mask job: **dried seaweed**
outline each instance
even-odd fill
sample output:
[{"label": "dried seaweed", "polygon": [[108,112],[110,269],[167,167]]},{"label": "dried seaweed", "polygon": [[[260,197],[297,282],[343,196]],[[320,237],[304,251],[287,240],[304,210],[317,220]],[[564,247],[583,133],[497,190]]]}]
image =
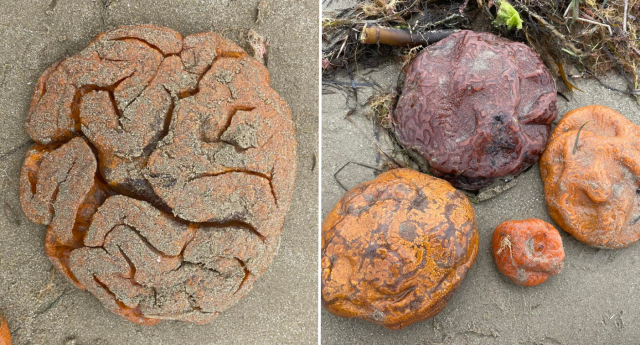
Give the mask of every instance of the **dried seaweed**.
[{"label": "dried seaweed", "polygon": [[369,115],[372,120],[379,126],[385,128],[389,128],[390,126],[389,121],[391,112],[394,107],[397,100],[398,95],[394,92],[386,92],[373,95],[366,102],[369,106]]},{"label": "dried seaweed", "polygon": [[638,87],[640,83],[640,0],[612,0],[600,2],[593,0],[511,0],[507,1],[518,12],[522,22],[522,30],[493,25],[500,3],[508,0],[445,1],[437,0],[368,0],[333,15],[328,12],[323,20],[323,71],[325,75],[345,66],[345,62],[351,64],[353,68],[374,67],[391,59],[407,60],[409,49],[379,45],[363,45],[358,39],[365,25],[377,25],[383,27],[400,28],[421,34],[429,30],[460,29],[489,32],[530,45],[543,59],[548,68],[557,76],[563,78],[569,90],[574,88],[566,76],[580,74],[584,77],[599,76],[611,71],[616,72],[627,79],[627,93],[637,97]]}]

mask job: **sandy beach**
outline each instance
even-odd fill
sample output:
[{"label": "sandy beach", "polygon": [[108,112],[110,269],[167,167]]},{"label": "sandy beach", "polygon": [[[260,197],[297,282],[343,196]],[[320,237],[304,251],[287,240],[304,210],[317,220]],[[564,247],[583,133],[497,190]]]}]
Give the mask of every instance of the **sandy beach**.
[{"label": "sandy beach", "polygon": [[[342,319],[323,310],[321,318],[322,344],[595,344],[628,344],[636,342],[640,335],[640,329],[636,327],[640,314],[634,304],[640,293],[640,248],[637,243],[625,249],[611,250],[590,248],[560,229],[566,255],[563,273],[536,287],[522,287],[513,283],[496,269],[491,251],[491,236],[496,226],[504,221],[538,218],[555,225],[547,212],[539,167],[537,163],[521,175],[516,186],[495,198],[473,205],[477,219],[480,241],[477,261],[443,311],[434,318],[394,331],[357,319]],[[387,153],[392,152],[388,135],[367,118],[368,107],[365,103],[372,94],[392,91],[396,85],[401,65],[397,63],[355,72],[355,83],[378,83],[382,90],[371,87],[358,87],[357,110],[350,116],[354,123],[344,118],[350,108],[357,106],[351,90],[350,95],[331,87],[323,87],[322,131],[322,217],[326,216],[344,192],[333,176],[345,163],[354,162],[379,168],[384,160],[374,144]],[[558,97],[558,119],[569,110],[588,105],[599,104],[614,109],[636,124],[640,124],[640,108],[631,97],[607,90],[594,80],[575,79],[575,85],[584,91],[571,94],[560,80],[555,81],[559,89],[569,100]],[[337,178],[348,188],[374,178],[374,170],[351,164],[341,171]],[[604,82],[617,89],[625,89],[625,82],[617,77],[608,77]],[[335,81],[349,81],[348,75],[340,71]]]}]

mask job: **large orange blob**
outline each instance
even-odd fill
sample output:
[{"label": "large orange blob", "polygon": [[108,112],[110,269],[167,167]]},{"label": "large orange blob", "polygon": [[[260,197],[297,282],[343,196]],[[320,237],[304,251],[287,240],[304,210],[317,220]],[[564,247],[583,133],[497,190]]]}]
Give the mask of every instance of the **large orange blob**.
[{"label": "large orange blob", "polygon": [[267,69],[232,42],[211,31],[184,36],[173,30],[151,25],[125,26],[100,34],[86,49],[50,67],[37,82],[24,129],[36,143],[27,152],[20,178],[20,200],[27,219],[46,226],[45,252],[57,269],[80,289],[86,289],[100,300],[107,309],[135,323],[152,325],[166,319],[206,324],[246,295],[260,275],[264,273],[277,251],[283,224],[292,197],[296,168],[297,147],[293,122],[286,102],[270,87]]},{"label": "large orange blob", "polygon": [[588,106],[571,111],[564,115],[553,132],[550,141],[541,158],[540,166],[545,188],[545,197],[550,215],[559,226],[580,241],[592,246],[602,248],[622,248],[636,242],[640,237],[640,127],[632,123],[623,116],[611,109],[601,106]]},{"label": "large orange blob", "polygon": [[559,232],[550,224],[538,219],[528,219],[520,221],[511,220],[501,223],[494,231],[492,239],[492,248],[494,259],[499,270],[516,284],[526,286],[534,286],[545,282],[550,276],[559,274],[563,268],[564,250]]},{"label": "large orange blob", "polygon": [[478,248],[478,235],[474,211],[468,199],[447,182],[409,169],[397,169],[382,174],[375,179],[357,186],[343,196],[322,224],[322,302],[325,309],[341,317],[357,317],[393,329],[399,329],[419,321],[433,317],[443,309],[476,259]]}]

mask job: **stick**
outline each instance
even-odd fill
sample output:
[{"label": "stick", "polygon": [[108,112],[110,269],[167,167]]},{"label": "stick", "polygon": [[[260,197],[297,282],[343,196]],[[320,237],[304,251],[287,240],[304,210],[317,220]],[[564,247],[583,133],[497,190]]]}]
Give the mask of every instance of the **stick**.
[{"label": "stick", "polygon": [[610,37],[611,36],[613,35],[611,27],[608,25],[601,23],[589,20],[579,17],[576,20],[593,24],[601,26],[607,27],[610,33]]},{"label": "stick", "polygon": [[381,27],[376,25],[377,26],[365,26],[360,37],[361,44],[382,44],[408,48],[435,42],[443,39],[457,31],[458,30],[447,30],[426,32],[422,33],[410,32],[406,30],[385,27]]},{"label": "stick", "polygon": [[588,73],[606,89],[613,91],[631,95],[636,96],[640,96],[640,89],[638,90],[633,89],[632,91],[626,91],[611,87],[603,82],[590,71],[587,69],[584,70]]},{"label": "stick", "polygon": [[346,85],[350,86],[354,85],[357,87],[362,87],[375,86],[375,84],[371,83],[356,83],[352,84],[351,82],[343,82],[325,79],[323,77],[322,82],[324,84],[329,84]]},{"label": "stick", "polygon": [[563,15],[563,18],[566,18],[569,11],[572,8],[571,4],[570,4],[565,11]]},{"label": "stick", "polygon": [[348,192],[348,189],[342,184],[337,175],[345,168],[349,165],[352,164],[371,169],[372,170],[378,173],[382,173],[382,170],[376,168],[371,166],[356,162],[351,161],[349,162],[348,162],[335,172],[333,176],[335,180],[341,188],[345,190],[345,192]]},{"label": "stick", "polygon": [[623,23],[623,32],[626,32],[627,24],[627,20],[628,4],[628,0],[625,0],[624,12]]}]

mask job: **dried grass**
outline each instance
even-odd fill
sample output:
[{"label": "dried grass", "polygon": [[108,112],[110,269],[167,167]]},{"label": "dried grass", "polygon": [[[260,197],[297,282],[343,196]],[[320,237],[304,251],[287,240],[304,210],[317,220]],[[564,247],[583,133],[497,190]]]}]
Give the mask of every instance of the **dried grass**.
[{"label": "dried grass", "polygon": [[395,105],[398,95],[394,92],[387,93],[383,93],[371,96],[366,103],[369,105],[369,115],[371,119],[381,127],[389,129],[390,125],[389,121],[390,115]]},{"label": "dried grass", "polygon": [[596,76],[614,71],[626,78],[628,86],[627,93],[637,93],[640,82],[640,0],[513,0],[509,1],[519,13],[523,21],[523,30],[509,30],[504,27],[496,27],[490,24],[495,18],[497,0],[456,1],[419,0],[371,0],[357,5],[323,20],[323,39],[327,43],[323,55],[323,72],[330,75],[335,68],[344,68],[345,64],[355,63],[359,66],[370,67],[386,61],[391,57],[398,58],[406,64],[415,56],[416,50],[378,46],[364,46],[357,40],[364,25],[376,24],[382,26],[403,28],[419,32],[436,29],[466,29],[478,31],[487,31],[530,45],[543,59],[550,70],[564,80],[570,90],[575,89],[569,80],[566,72],[576,70],[585,77],[592,74]]}]

